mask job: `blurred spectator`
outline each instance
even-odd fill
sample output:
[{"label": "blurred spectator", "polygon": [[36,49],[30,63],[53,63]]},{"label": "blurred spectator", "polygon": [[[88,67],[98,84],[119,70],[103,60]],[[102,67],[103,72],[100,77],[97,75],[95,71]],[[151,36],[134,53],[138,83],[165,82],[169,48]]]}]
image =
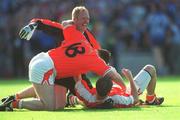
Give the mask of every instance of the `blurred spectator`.
[{"label": "blurred spectator", "polygon": [[155,59],[159,74],[167,74],[168,70],[166,66],[165,54],[164,51],[166,43],[167,37],[167,33],[170,28],[170,24],[168,16],[163,12],[162,8],[161,3],[152,3],[150,7],[150,12],[147,17],[146,24],[145,22],[146,28],[146,39],[150,40],[149,41],[150,46],[154,55],[154,59]]},{"label": "blurred spectator", "polygon": [[37,54],[39,54],[37,53],[44,51],[42,52],[47,52],[49,50],[53,48],[55,48],[56,43],[55,42],[54,38],[53,37],[48,35],[45,33],[41,31],[36,31],[31,40],[30,41],[30,46],[32,51],[34,55],[33,56]]},{"label": "blurred spectator", "polygon": [[168,61],[169,59],[168,63],[170,68],[171,74],[180,74],[180,54],[179,56],[180,50],[180,27],[177,26],[177,23],[176,25],[174,21],[172,18],[171,24],[171,28],[170,33],[168,38],[169,40],[169,45],[167,49],[168,49],[169,53],[167,55]]}]

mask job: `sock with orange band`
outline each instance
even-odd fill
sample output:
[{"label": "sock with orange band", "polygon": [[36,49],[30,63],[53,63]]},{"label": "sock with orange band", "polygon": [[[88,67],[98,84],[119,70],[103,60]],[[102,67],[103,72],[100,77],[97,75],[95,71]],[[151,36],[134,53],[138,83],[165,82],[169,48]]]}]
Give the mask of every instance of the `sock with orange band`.
[{"label": "sock with orange band", "polygon": [[153,103],[156,98],[156,94],[150,95],[147,94],[146,97],[146,101],[150,103]]},{"label": "sock with orange band", "polygon": [[11,103],[12,108],[20,108],[18,107],[19,105],[19,100],[16,100]]},{"label": "sock with orange band", "polygon": [[16,99],[18,100],[16,100],[11,103],[11,107],[14,108],[16,108],[21,109],[22,107],[22,100]]}]

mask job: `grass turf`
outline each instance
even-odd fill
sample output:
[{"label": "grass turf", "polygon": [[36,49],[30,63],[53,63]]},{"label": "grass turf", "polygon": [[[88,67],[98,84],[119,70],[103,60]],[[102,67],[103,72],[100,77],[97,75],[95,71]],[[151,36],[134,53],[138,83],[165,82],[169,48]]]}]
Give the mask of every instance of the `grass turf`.
[{"label": "grass turf", "polygon": [[[161,77],[159,78],[157,83],[156,90],[157,95],[166,97],[164,103],[160,106],[156,106],[136,107],[132,108],[114,109],[103,110],[95,109],[87,109],[83,108],[80,106],[78,106],[74,108],[65,108],[64,110],[54,111],[56,112],[40,111],[17,110],[13,112],[0,112],[0,120],[84,120],[118,120],[122,119],[129,120],[150,120],[154,119],[161,120],[170,120],[179,119],[180,117],[179,110],[180,112],[180,95],[179,93],[180,89],[179,84],[180,86],[180,77],[171,76]],[[30,85],[30,83],[26,80],[0,80],[0,98],[10,95]],[[144,96],[141,97],[144,98]]]}]

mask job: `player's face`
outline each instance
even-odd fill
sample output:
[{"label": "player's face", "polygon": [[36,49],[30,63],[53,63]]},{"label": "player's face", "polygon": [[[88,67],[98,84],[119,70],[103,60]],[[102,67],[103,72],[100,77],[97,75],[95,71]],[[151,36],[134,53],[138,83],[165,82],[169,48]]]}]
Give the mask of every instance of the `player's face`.
[{"label": "player's face", "polygon": [[88,23],[89,25],[89,15],[88,11],[81,11],[78,17],[74,19],[74,23],[79,31],[84,32],[87,28]]}]

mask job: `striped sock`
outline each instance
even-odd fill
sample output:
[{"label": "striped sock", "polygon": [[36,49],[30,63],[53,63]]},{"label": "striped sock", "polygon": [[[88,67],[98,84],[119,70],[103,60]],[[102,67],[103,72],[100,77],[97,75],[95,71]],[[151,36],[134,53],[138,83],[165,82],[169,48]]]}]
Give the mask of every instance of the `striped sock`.
[{"label": "striped sock", "polygon": [[16,100],[12,102],[11,105],[12,108],[19,108],[19,100]]}]

